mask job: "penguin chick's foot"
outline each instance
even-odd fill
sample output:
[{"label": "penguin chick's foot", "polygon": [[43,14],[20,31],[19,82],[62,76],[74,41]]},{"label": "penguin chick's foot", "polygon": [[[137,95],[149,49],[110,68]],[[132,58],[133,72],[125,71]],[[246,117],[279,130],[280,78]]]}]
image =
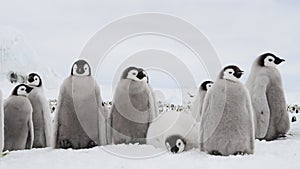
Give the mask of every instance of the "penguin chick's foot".
[{"label": "penguin chick's foot", "polygon": [[234,153],[235,156],[240,155],[242,156],[245,155],[245,152],[241,151],[238,151]]},{"label": "penguin chick's foot", "polygon": [[92,148],[98,146],[97,143],[92,140],[90,140],[87,145],[88,150],[90,148]]},{"label": "penguin chick's foot", "polygon": [[60,147],[63,149],[73,148],[73,145],[69,139],[65,139],[60,142]]},{"label": "penguin chick's foot", "polygon": [[215,150],[212,151],[208,153],[215,156],[222,156],[222,155],[219,151]]}]

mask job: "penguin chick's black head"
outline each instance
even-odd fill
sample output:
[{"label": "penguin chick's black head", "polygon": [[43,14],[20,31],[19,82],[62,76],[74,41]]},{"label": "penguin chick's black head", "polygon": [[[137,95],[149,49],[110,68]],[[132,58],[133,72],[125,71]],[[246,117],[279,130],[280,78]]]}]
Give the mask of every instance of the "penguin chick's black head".
[{"label": "penguin chick's black head", "polygon": [[25,84],[21,84],[17,85],[14,89],[12,93],[12,95],[17,96],[26,96],[31,92],[33,88]]},{"label": "penguin chick's black head", "polygon": [[28,76],[28,79],[27,80],[29,85],[32,86],[37,87],[41,87],[42,85],[42,80],[40,76],[38,74],[34,73],[30,73]]},{"label": "penguin chick's black head", "polygon": [[263,67],[275,67],[275,66],[280,64],[285,61],[285,60],[278,57],[271,53],[265,53],[261,55],[260,55],[257,62],[258,64],[259,65]]},{"label": "penguin chick's black head", "polygon": [[201,90],[208,91],[208,89],[212,87],[213,83],[212,81],[205,81],[201,84],[200,88]]},{"label": "penguin chick's black head", "polygon": [[72,76],[76,75],[74,76],[91,76],[91,69],[89,64],[84,60],[79,60],[75,62],[72,67],[71,74]]},{"label": "penguin chick's black head", "polygon": [[123,72],[121,78],[122,79],[130,79],[136,81],[144,81],[148,83],[149,83],[149,78],[147,74],[144,70],[145,69],[135,67],[133,66],[126,68]]},{"label": "penguin chick's black head", "polygon": [[167,148],[167,150],[175,154],[178,153],[180,153],[184,151],[186,147],[186,142],[184,138],[179,135],[174,135],[169,137],[165,140],[165,144]]}]

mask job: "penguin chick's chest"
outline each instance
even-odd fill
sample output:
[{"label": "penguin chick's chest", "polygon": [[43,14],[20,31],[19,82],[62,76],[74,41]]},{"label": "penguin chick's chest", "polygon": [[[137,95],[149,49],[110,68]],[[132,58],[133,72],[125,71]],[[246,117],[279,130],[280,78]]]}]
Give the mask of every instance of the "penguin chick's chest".
[{"label": "penguin chick's chest", "polygon": [[247,108],[246,110],[247,104],[247,95],[249,95],[245,92],[245,88],[238,83],[233,83],[229,85],[228,84],[226,91],[226,98],[225,102],[224,115],[222,116],[226,116],[228,120],[232,121],[241,120],[239,117],[242,115],[242,116],[246,117],[247,115]]},{"label": "penguin chick's chest", "polygon": [[95,81],[90,77],[78,77],[74,78],[73,76],[72,81],[71,95],[74,96],[80,96],[80,100],[88,100],[92,97],[95,97],[95,94],[93,89],[95,89]]},{"label": "penguin chick's chest", "polygon": [[134,107],[140,111],[146,111],[148,108],[148,102],[149,104],[148,98],[149,100],[148,94],[145,94],[145,92],[141,92],[139,93],[130,93],[130,97],[129,97],[131,102],[134,106]]}]

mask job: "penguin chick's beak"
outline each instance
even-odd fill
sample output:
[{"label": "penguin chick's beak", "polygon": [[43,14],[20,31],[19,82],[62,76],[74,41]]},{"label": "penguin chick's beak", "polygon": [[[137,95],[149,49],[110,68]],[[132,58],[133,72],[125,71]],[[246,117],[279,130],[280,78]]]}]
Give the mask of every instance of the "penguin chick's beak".
[{"label": "penguin chick's beak", "polygon": [[27,93],[29,93],[34,89],[31,87],[27,87],[26,90]]},{"label": "penguin chick's beak", "polygon": [[139,71],[136,77],[141,80],[145,77],[147,76],[142,72],[144,71],[140,71],[140,73]]},{"label": "penguin chick's beak", "polygon": [[283,62],[285,62],[285,59],[281,59],[277,58],[279,59],[275,59],[274,63],[277,65],[278,65]]},{"label": "penguin chick's beak", "polygon": [[177,146],[175,146],[171,148],[171,152],[175,154],[178,153],[179,149]]},{"label": "penguin chick's beak", "polygon": [[242,74],[243,76],[244,71],[240,70],[239,71],[235,73],[235,75],[237,78],[241,78]]},{"label": "penguin chick's beak", "polygon": [[84,72],[83,68],[79,67],[77,70],[78,75],[79,74],[83,74]]},{"label": "penguin chick's beak", "polygon": [[34,81],[34,77],[30,76],[32,77],[28,77],[27,81],[30,83],[32,83]]}]

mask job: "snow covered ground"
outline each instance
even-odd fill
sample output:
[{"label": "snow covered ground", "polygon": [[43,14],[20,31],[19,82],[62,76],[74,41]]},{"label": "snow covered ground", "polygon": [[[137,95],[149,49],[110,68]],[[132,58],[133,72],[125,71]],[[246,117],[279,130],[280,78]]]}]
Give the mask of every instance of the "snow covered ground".
[{"label": "snow covered ground", "polygon": [[31,150],[10,152],[7,156],[0,158],[0,169],[54,169],[52,168],[61,169],[59,168],[67,169],[99,169],[136,169],[146,168],[153,169],[167,169],[165,168],[180,169],[201,169],[228,168],[232,169],[235,168],[249,169],[264,168],[281,169],[285,168],[290,169],[300,169],[300,122],[292,123],[290,133],[286,139],[282,140],[277,140],[272,142],[256,141],[255,155],[221,157],[208,155],[198,150],[194,150],[175,155],[170,153],[164,152],[151,146],[143,145],[122,145],[99,147],[87,150],[54,150],[49,148],[45,149],[37,149]]}]

